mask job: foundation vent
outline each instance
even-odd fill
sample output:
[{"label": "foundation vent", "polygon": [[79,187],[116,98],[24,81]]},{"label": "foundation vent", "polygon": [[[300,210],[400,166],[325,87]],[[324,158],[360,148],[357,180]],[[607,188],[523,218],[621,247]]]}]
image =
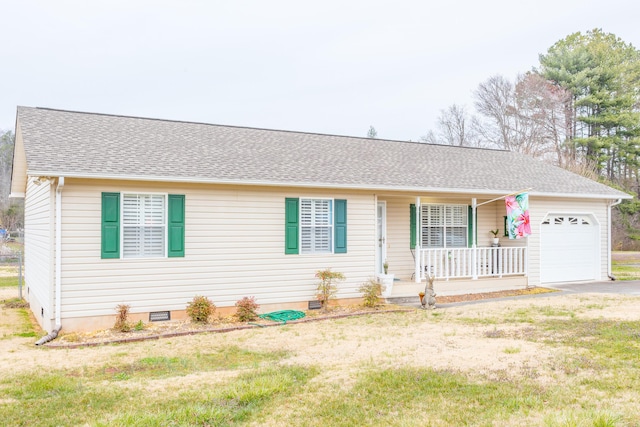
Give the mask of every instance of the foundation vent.
[{"label": "foundation vent", "polygon": [[308,309],[311,310],[319,309],[321,308],[321,304],[320,301],[315,300],[313,301],[309,301],[308,304]]},{"label": "foundation vent", "polygon": [[170,320],[170,311],[159,311],[157,312],[150,312],[149,315],[149,321],[151,322],[162,321],[166,321]]}]

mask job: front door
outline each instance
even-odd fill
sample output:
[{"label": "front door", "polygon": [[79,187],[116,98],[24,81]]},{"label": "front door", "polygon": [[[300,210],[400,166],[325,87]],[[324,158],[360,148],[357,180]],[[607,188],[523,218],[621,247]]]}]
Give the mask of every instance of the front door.
[{"label": "front door", "polygon": [[383,273],[383,264],[386,259],[386,202],[380,200],[377,204],[377,213],[376,218],[377,222],[376,233],[376,272],[380,274]]}]

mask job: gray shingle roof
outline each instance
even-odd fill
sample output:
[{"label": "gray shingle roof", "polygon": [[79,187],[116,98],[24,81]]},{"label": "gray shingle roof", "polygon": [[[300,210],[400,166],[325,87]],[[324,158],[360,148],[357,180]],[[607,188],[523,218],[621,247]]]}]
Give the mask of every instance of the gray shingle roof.
[{"label": "gray shingle roof", "polygon": [[99,177],[176,181],[254,183],[391,190],[478,192],[484,194],[500,194],[530,188],[533,194],[582,195],[616,198],[627,195],[609,187],[556,167],[517,153],[504,151],[446,146],[419,143],[216,125],[23,107],[18,107],[18,119],[24,143],[28,174],[35,175]]}]

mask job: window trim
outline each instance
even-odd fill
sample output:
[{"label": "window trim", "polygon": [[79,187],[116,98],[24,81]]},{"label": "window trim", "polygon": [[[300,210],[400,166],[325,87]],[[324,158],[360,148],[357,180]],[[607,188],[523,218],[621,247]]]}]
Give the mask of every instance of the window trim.
[{"label": "window trim", "polygon": [[[299,243],[299,255],[331,255],[335,253],[335,198],[327,197],[309,197],[301,196],[298,198],[299,202],[299,210],[298,214],[299,228],[298,245]],[[331,202],[330,208],[331,224],[329,225],[330,247],[330,251],[317,251],[305,252],[302,244],[303,234],[303,230],[305,227],[309,228],[315,226],[304,225],[302,219],[302,207],[304,199],[312,201],[317,200],[326,200]],[[324,228],[328,226],[320,226]]]},{"label": "window trim", "polygon": [[[420,205],[419,217],[420,221],[419,225],[420,235],[420,243],[422,248],[447,249],[469,248],[469,238],[470,220],[468,211],[469,205],[458,203],[447,204],[439,203],[425,203]],[[443,221],[442,219],[443,224],[435,226],[425,225],[425,218],[423,214],[423,206],[438,206],[442,207]],[[442,246],[431,246],[425,244],[423,231],[425,227],[438,228],[442,229]],[[460,207],[464,213],[466,219],[466,223],[464,226],[460,225],[451,225],[447,224],[447,207]],[[464,237],[465,243],[461,246],[447,246],[447,228],[464,228]]]},{"label": "window trim", "polygon": [[[129,260],[167,259],[169,250],[168,249],[168,202],[169,193],[165,192],[147,192],[125,191],[120,191],[120,216],[121,220],[120,233],[120,259]],[[124,215],[125,195],[146,196],[160,195],[163,196],[163,224],[162,226],[164,229],[163,233],[164,235],[162,248],[164,253],[160,256],[125,256],[124,243],[124,231],[125,227],[133,227],[125,225]]]}]

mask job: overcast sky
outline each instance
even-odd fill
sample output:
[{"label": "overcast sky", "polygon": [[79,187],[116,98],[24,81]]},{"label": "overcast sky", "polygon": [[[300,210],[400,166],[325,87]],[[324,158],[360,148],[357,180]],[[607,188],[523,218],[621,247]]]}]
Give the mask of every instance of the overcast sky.
[{"label": "overcast sky", "polygon": [[480,83],[496,73],[512,79],[538,65],[538,55],[571,33],[601,28],[640,48],[640,6],[636,0],[540,0],[524,2],[514,0],[424,1],[324,0],[320,2],[264,0],[192,1],[58,1],[0,0],[0,129],[14,129],[16,105],[20,105],[277,129],[364,136],[372,124],[382,139],[416,140],[433,128],[440,111],[454,103],[472,108],[472,93]]}]

